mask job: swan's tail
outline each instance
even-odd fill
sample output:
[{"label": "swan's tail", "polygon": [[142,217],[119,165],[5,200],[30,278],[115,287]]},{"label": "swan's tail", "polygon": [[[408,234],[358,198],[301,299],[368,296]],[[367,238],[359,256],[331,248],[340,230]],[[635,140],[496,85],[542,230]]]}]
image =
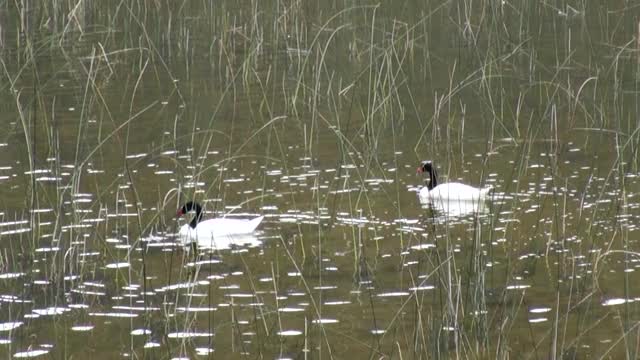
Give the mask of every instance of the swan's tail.
[{"label": "swan's tail", "polygon": [[491,196],[494,192],[494,187],[490,185],[488,185],[488,186],[480,190],[480,197],[483,198]]},{"label": "swan's tail", "polygon": [[264,218],[264,216],[260,216],[250,220],[249,223],[248,229],[251,229],[247,232],[253,232],[260,224]]}]

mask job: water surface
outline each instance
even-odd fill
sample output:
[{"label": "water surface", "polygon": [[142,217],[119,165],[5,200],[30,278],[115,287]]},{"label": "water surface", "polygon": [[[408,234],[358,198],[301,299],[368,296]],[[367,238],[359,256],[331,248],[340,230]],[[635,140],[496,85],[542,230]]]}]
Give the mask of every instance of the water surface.
[{"label": "water surface", "polygon": [[[303,358],[342,358],[347,351],[355,358],[463,358],[636,357],[636,286],[638,213],[637,120],[637,50],[633,41],[637,20],[619,3],[609,8],[571,4],[556,7],[543,4],[439,2],[328,3],[234,2],[129,3],[84,1],[77,4],[22,2],[0,4],[0,98],[4,136],[0,137],[0,351],[5,357],[182,358],[228,357]],[[191,198],[203,203],[207,217],[266,215],[259,232],[210,249],[183,248],[175,235],[185,219],[175,220],[175,209]],[[414,169],[424,159],[434,160],[443,181],[494,186],[494,196],[478,212],[476,207],[422,208],[415,193],[423,183]]]}]

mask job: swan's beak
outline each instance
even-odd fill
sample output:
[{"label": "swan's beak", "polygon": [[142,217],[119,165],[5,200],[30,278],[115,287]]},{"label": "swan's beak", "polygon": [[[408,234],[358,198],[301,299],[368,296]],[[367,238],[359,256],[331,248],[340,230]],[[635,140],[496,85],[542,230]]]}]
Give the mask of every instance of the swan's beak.
[{"label": "swan's beak", "polygon": [[423,173],[423,169],[422,167],[418,167],[416,171],[416,175],[419,175]]},{"label": "swan's beak", "polygon": [[184,216],[184,214],[180,208],[179,210],[177,210],[176,214],[176,218],[178,218],[182,216],[183,214]]}]

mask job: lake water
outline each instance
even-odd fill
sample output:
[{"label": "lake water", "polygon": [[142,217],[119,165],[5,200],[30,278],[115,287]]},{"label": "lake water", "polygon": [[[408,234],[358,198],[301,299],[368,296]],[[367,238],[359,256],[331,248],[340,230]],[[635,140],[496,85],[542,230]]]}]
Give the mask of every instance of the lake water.
[{"label": "lake water", "polygon": [[[567,358],[636,358],[638,354],[638,254],[639,222],[638,122],[639,26],[631,4],[476,2],[207,2],[23,1],[0,3],[0,187],[0,352],[3,357],[180,359],[219,358]],[[266,216],[257,233],[219,240],[213,249],[183,247],[176,234],[189,217],[175,219],[176,210],[191,198],[203,204],[206,218]],[[415,171],[422,160],[433,160],[443,182],[458,181],[478,187],[491,185],[495,190],[486,202],[434,208],[420,204],[416,193],[424,183]]]}]

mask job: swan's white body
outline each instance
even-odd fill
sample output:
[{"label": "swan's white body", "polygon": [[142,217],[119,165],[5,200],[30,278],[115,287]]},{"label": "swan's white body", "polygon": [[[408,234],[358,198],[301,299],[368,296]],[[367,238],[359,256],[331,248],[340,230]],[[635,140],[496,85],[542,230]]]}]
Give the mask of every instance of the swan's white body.
[{"label": "swan's white body", "polygon": [[190,243],[195,242],[200,243],[213,242],[215,238],[246,234],[250,234],[254,232],[265,216],[261,216],[253,219],[242,219],[216,218],[198,222],[194,229],[188,224],[183,225],[179,232],[179,237],[182,243]]},{"label": "swan's white body", "polygon": [[419,192],[419,199],[421,203],[446,202],[458,201],[475,202],[485,201],[493,189],[492,187],[480,188],[476,188],[465,184],[454,182],[438,185],[430,190],[425,185]]}]

